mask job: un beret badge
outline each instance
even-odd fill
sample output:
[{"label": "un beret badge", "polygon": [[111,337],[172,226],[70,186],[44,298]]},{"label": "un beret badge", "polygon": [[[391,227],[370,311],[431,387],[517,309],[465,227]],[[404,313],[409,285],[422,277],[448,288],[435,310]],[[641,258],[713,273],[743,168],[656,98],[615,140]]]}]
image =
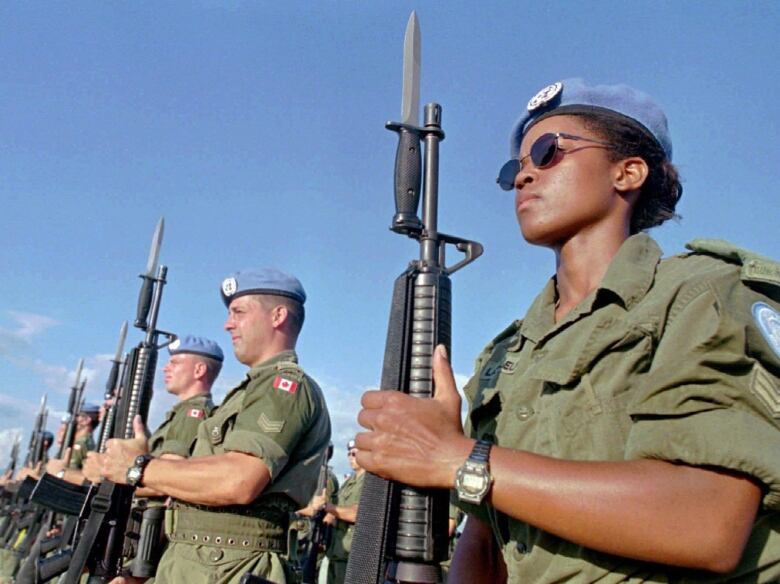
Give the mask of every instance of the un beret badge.
[{"label": "un beret badge", "polygon": [[178,349],[181,343],[180,339],[176,339],[170,343],[169,346],[169,350],[176,351],[174,350]]},{"label": "un beret badge", "polygon": [[237,288],[237,283],[235,278],[229,277],[224,280],[222,284],[222,290],[225,296],[232,296],[236,292]]},{"label": "un beret badge", "polygon": [[542,89],[528,102],[527,107],[528,111],[531,112],[547,104],[551,101],[562,91],[563,85],[561,82],[556,82]]}]

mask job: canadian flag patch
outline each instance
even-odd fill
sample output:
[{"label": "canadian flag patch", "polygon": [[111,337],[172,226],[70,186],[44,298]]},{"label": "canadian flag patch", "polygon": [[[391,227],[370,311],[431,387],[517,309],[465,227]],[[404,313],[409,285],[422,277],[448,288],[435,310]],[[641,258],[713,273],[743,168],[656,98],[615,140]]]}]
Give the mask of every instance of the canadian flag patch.
[{"label": "canadian flag patch", "polygon": [[189,410],[188,415],[189,417],[198,418],[204,418],[204,411],[199,409],[194,408]]},{"label": "canadian flag patch", "polygon": [[289,379],[280,376],[276,376],[273,383],[273,387],[290,393],[294,393],[297,391],[298,383]]}]

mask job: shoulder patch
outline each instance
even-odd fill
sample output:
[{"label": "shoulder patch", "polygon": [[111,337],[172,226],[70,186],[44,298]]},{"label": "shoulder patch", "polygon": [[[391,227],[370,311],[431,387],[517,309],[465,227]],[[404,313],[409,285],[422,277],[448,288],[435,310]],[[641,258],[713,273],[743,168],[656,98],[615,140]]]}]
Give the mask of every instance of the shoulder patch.
[{"label": "shoulder patch", "polygon": [[772,377],[764,368],[757,364],[755,365],[751,383],[751,390],[767,408],[775,418],[780,418],[780,390]]},{"label": "shoulder patch", "polygon": [[752,307],[752,313],[758,327],[768,344],[775,354],[780,358],[780,312],[764,302],[755,302]]},{"label": "shoulder patch", "polygon": [[297,392],[298,386],[298,382],[281,375],[277,375],[274,380],[273,385],[274,388],[293,394]]},{"label": "shoulder patch", "polygon": [[196,408],[191,408],[188,412],[188,417],[197,418],[201,418],[201,419],[205,417],[205,413],[203,410]]},{"label": "shoulder patch", "polygon": [[258,418],[258,425],[264,432],[269,433],[277,433],[281,432],[284,426],[285,422],[284,420],[276,421],[271,421],[266,415],[264,411]]}]

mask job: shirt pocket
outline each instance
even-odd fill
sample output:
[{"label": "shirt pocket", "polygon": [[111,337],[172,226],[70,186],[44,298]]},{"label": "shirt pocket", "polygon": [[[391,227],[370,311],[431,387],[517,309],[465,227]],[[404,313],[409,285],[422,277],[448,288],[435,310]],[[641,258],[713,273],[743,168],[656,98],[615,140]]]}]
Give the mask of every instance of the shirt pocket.
[{"label": "shirt pocket", "polygon": [[653,342],[652,327],[633,324],[619,318],[606,317],[602,319],[587,332],[588,336],[580,351],[566,353],[565,346],[575,346],[562,337],[557,344],[547,347],[547,358],[528,373],[544,383],[540,400],[542,418],[547,425],[554,456],[578,459],[608,459],[619,460],[624,458],[624,447],[632,423],[628,412],[633,389],[652,363]]},{"label": "shirt pocket", "polygon": [[241,406],[242,399],[233,399],[231,403],[225,404],[218,409],[215,415],[202,422],[206,427],[208,434],[209,440],[213,448],[217,448],[223,444],[227,435],[233,428]]}]

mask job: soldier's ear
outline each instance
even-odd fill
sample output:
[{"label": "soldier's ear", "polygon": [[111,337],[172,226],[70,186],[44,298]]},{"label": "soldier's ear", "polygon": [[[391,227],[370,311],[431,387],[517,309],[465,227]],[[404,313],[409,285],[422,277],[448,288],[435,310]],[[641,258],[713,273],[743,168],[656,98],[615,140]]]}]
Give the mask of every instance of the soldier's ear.
[{"label": "soldier's ear", "polygon": [[287,321],[289,316],[289,312],[286,306],[280,304],[276,306],[272,309],[272,323],[275,328],[280,328]]},{"label": "soldier's ear", "polygon": [[205,377],[207,374],[208,369],[205,363],[201,361],[195,362],[194,373],[195,378],[199,380]]}]

